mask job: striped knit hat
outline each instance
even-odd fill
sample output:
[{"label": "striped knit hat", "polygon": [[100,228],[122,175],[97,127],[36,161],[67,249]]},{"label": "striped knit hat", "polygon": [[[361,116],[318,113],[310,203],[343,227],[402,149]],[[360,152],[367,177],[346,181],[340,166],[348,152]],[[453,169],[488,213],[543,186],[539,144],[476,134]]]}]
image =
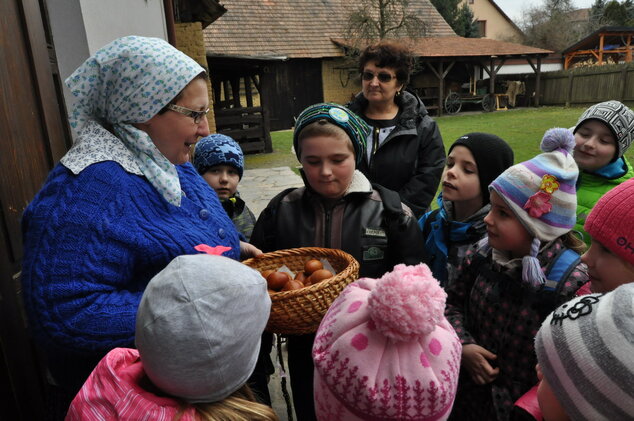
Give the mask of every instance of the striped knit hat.
[{"label": "striped knit hat", "polygon": [[574,136],[570,130],[562,128],[555,128],[547,131],[539,145],[543,153],[528,161],[512,166],[493,181],[489,187],[489,191],[495,191],[506,203],[530,234],[534,237],[530,256],[525,256],[523,264],[523,279],[537,288],[546,281],[536,257],[543,241],[551,241],[567,233],[573,228],[576,221],[577,198],[575,185],[578,177],[578,168],[571,153],[575,145]]},{"label": "striped knit hat", "polygon": [[595,119],[604,123],[608,126],[617,142],[618,147],[617,154],[614,159],[621,157],[630,146],[634,138],[634,112],[627,106],[616,100],[612,100],[596,104],[586,109],[579,119],[573,131],[574,134],[584,122],[591,119]]},{"label": "striped knit hat", "polygon": [[355,156],[355,160],[358,167],[366,148],[366,140],[371,132],[371,128],[358,116],[347,108],[334,103],[320,103],[309,106],[301,112],[296,121],[293,137],[293,144],[298,160],[300,160],[300,151],[298,142],[299,134],[307,125],[316,121],[324,119],[341,128],[347,133],[353,145]]},{"label": "striped knit hat", "polygon": [[542,372],[565,411],[571,420],[631,420],[634,413],[634,284],[625,284],[606,294],[594,294],[578,297],[561,306],[548,316],[542,325],[535,339],[535,349]]},{"label": "striped knit hat", "polygon": [[212,167],[218,165],[230,165],[236,168],[238,172],[241,180],[244,168],[244,158],[242,150],[238,143],[230,137],[222,134],[213,134],[203,138],[196,144],[194,153],[193,164],[199,174],[203,174]]}]

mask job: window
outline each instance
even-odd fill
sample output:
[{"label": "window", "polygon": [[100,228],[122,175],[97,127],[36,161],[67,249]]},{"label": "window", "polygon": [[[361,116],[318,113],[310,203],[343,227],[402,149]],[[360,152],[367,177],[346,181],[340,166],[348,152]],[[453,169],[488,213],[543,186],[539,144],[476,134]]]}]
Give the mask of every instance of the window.
[{"label": "window", "polygon": [[469,0],[469,4],[474,4],[474,1],[476,0]]},{"label": "window", "polygon": [[478,33],[479,37],[486,37],[486,20],[478,20],[477,23],[478,29]]}]

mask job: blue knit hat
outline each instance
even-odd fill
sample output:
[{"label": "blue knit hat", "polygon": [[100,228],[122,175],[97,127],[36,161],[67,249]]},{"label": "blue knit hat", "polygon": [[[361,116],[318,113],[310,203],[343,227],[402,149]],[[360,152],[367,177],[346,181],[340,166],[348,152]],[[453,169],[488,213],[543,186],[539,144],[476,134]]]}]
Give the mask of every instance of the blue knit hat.
[{"label": "blue knit hat", "polygon": [[542,140],[540,147],[543,153],[529,160],[510,167],[491,183],[489,190],[494,191],[503,199],[529,233],[534,237],[530,255],[524,257],[523,279],[535,286],[540,286],[545,281],[536,258],[542,241],[551,241],[570,231],[575,226],[577,201],[576,192],[576,183],[578,176],[578,168],[571,153],[575,145],[574,136],[570,130],[562,128],[555,128],[547,131]]},{"label": "blue knit hat", "polygon": [[235,167],[238,171],[240,179],[242,178],[244,166],[244,158],[242,150],[237,142],[228,136],[220,134],[213,134],[203,138],[196,144],[194,153],[193,164],[197,171],[202,175],[213,166],[225,164]]},{"label": "blue knit hat", "polygon": [[297,158],[300,159],[299,146],[298,142],[299,134],[305,127],[311,123],[324,119],[333,124],[343,129],[348,135],[353,145],[357,167],[360,162],[366,149],[366,140],[371,132],[370,126],[358,116],[348,109],[340,105],[333,103],[319,103],[310,106],[301,112],[296,121],[293,137],[293,143]]}]

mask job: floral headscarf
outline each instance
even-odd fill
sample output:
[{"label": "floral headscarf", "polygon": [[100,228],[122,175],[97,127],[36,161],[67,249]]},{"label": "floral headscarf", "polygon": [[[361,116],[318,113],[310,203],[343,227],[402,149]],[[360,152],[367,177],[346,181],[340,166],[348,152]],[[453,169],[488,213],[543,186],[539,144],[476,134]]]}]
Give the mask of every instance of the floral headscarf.
[{"label": "floral headscarf", "polygon": [[[60,162],[77,175],[90,164],[109,160],[119,162],[127,172],[145,176],[149,181],[169,203],[180,206],[182,193],[176,168],[156,147],[147,133],[134,127],[131,123],[140,123],[148,121],[166,105],[196,76],[205,70],[192,59],[161,39],[132,36],[127,36],[116,40],[102,48],[80,66],[65,82],[77,100],[74,104],[69,119],[71,127],[78,133],[73,146]],[[109,132],[104,126],[111,126],[116,136]]]}]

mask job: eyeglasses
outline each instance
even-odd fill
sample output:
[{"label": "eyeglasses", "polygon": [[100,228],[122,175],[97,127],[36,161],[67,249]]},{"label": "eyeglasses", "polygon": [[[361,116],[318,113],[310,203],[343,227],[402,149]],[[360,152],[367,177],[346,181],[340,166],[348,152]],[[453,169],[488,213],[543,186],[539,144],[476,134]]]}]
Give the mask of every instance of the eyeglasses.
[{"label": "eyeglasses", "polygon": [[378,78],[379,82],[383,83],[387,83],[391,81],[393,79],[397,77],[387,72],[380,72],[377,74],[374,73],[369,71],[365,71],[363,72],[362,73],[362,79],[365,81],[370,81],[374,79],[374,76]]},{"label": "eyeglasses", "polygon": [[209,111],[209,108],[203,111],[197,111],[181,106],[174,104],[169,104],[165,107],[169,110],[174,111],[181,114],[192,118],[195,124],[199,124],[201,122],[202,118],[206,116]]}]

